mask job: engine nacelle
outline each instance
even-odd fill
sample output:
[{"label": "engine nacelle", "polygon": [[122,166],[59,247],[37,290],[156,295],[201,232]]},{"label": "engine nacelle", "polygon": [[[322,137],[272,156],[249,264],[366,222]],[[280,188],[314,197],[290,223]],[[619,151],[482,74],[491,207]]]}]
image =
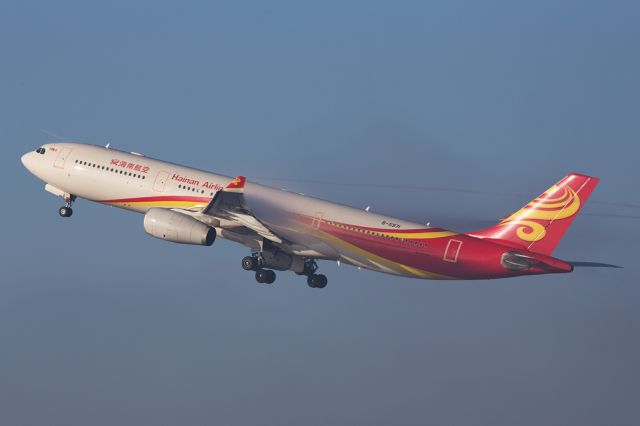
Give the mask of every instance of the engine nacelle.
[{"label": "engine nacelle", "polygon": [[211,246],[215,240],[216,236],[216,230],[188,215],[170,210],[158,208],[152,208],[144,215],[144,228],[146,232],[152,236],[160,239],[183,244],[187,244]]}]

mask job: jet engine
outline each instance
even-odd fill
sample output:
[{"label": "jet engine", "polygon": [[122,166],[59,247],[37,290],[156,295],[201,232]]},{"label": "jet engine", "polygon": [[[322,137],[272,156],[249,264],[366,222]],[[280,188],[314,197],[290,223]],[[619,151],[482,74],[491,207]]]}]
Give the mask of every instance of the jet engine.
[{"label": "jet engine", "polygon": [[158,208],[152,208],[144,215],[144,228],[146,232],[152,236],[160,239],[183,244],[187,244],[211,246],[215,240],[216,236],[216,230],[188,215],[170,210]]}]

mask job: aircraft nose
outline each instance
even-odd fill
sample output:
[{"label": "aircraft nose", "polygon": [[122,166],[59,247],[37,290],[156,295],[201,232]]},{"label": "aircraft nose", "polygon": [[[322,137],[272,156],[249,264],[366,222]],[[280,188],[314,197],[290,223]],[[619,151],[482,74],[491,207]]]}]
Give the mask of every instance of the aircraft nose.
[{"label": "aircraft nose", "polygon": [[32,171],[33,157],[32,152],[28,152],[21,157],[21,161],[24,166],[27,170]]}]

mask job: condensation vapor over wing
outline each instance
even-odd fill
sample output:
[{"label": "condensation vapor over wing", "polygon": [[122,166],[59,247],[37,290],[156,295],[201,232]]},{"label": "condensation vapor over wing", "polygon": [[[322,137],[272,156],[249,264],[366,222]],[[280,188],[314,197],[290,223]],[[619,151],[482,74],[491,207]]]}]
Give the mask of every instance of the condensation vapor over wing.
[{"label": "condensation vapor over wing", "polygon": [[[489,196],[515,198],[521,199],[529,197],[527,194],[507,192],[487,191],[466,188],[423,185],[379,183],[347,182],[343,182],[319,180],[311,180],[260,176],[251,178],[256,181],[277,182],[288,182],[315,185],[346,187],[361,187],[416,191],[422,191],[452,193],[462,193]],[[614,208],[633,209],[640,209],[640,204],[625,202],[618,202],[591,200],[592,204]],[[585,212],[584,216],[591,216],[621,219],[640,219],[640,215],[605,212]],[[470,219],[469,220],[484,222],[494,219]],[[466,218],[459,218],[463,222]],[[466,220],[463,224],[467,224]]]}]

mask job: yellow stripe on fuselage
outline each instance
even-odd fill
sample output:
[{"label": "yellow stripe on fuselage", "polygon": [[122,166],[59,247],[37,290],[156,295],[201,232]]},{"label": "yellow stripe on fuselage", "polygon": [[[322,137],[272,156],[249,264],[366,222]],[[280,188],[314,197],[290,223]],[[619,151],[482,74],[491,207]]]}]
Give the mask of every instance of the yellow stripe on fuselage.
[{"label": "yellow stripe on fuselage", "polygon": [[[448,276],[423,270],[406,265],[387,259],[363,249],[353,244],[339,238],[324,231],[317,230],[320,236],[341,247],[344,249],[355,252],[364,257],[396,271],[406,276],[408,274],[414,277],[429,279],[448,280],[457,279],[454,277]],[[446,236],[456,234],[451,232]]]},{"label": "yellow stripe on fuselage", "polygon": [[371,231],[371,233],[379,235],[398,238],[403,239],[424,239],[441,238],[456,235],[456,232],[446,231],[423,232],[417,233],[401,233],[381,232]]}]

